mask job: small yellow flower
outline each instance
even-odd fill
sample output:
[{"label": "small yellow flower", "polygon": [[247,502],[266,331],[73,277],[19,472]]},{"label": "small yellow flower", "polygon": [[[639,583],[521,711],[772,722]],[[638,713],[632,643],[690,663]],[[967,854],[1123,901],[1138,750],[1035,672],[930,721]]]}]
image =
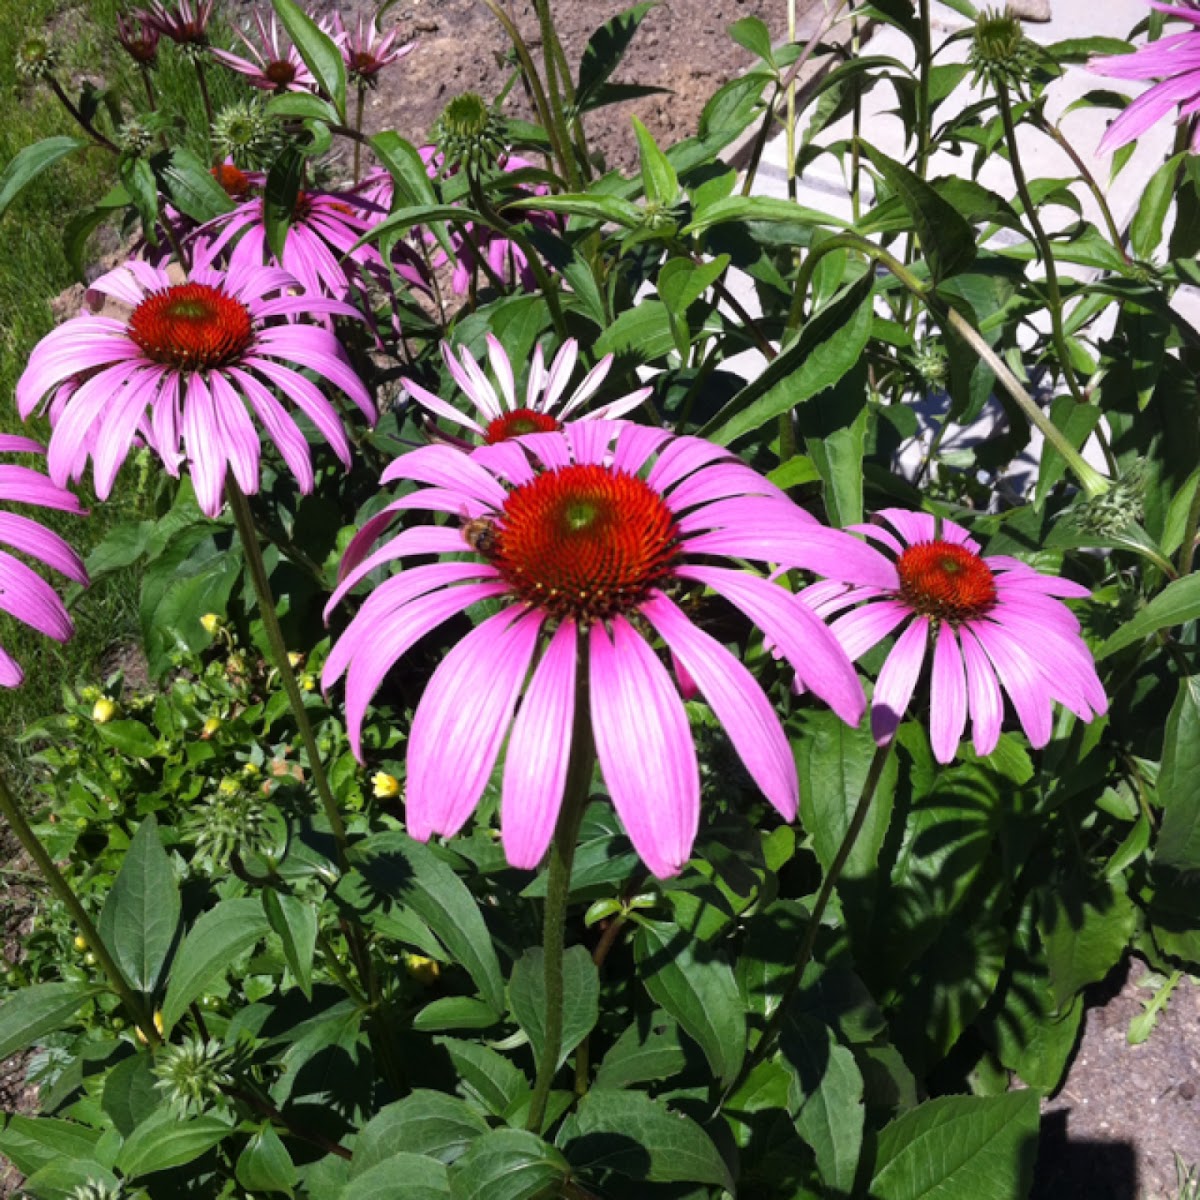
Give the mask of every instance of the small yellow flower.
[{"label": "small yellow flower", "polygon": [[431,986],[439,980],[441,969],[440,964],[434,959],[414,953],[406,952],[402,956],[402,961],[407,974],[418,983],[425,987]]},{"label": "small yellow flower", "polygon": [[317,684],[316,677],[310,673],[304,673],[300,679],[300,685],[303,691],[310,693],[316,690]]},{"label": "small yellow flower", "polygon": [[76,950],[82,953],[88,949],[88,944],[85,938],[81,935],[76,935],[73,941],[74,946]]},{"label": "small yellow flower", "polygon": [[[162,1010],[155,1010],[153,1014],[153,1024],[155,1029],[161,1037],[164,1033],[164,1024]],[[135,1033],[139,1041],[143,1044],[148,1044],[148,1039],[140,1027],[135,1027]]]},{"label": "small yellow flower", "polygon": [[219,731],[222,723],[220,719],[216,717],[211,717],[204,722],[201,735],[205,739],[209,739]]},{"label": "small yellow flower", "polygon": [[214,613],[207,613],[200,618],[200,623],[204,631],[211,636],[216,633],[220,625],[220,617]]},{"label": "small yellow flower", "polygon": [[304,655],[299,652],[289,652],[288,657],[288,661],[293,670],[299,667],[304,661]]},{"label": "small yellow flower", "polygon": [[383,771],[379,771],[374,775],[372,780],[374,794],[377,798],[384,799],[394,798],[400,794],[401,787],[397,778]]},{"label": "small yellow flower", "polygon": [[234,778],[230,777],[226,777],[219,785],[218,790],[221,795],[230,796],[236,795],[240,788],[238,781]]},{"label": "small yellow flower", "polygon": [[106,697],[102,697],[95,701],[92,712],[92,719],[97,724],[104,724],[115,718],[119,711],[117,703]]}]

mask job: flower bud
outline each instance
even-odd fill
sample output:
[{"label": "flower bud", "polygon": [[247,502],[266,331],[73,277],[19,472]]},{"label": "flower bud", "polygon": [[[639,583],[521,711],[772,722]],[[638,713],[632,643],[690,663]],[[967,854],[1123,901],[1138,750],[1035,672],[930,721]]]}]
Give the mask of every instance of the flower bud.
[{"label": "flower bud", "polygon": [[372,781],[374,794],[377,798],[384,799],[394,798],[400,794],[401,788],[399,780],[387,772],[379,771],[373,777]]},{"label": "flower bud", "polygon": [[109,698],[101,696],[95,703],[92,712],[92,719],[97,725],[108,723],[118,715],[119,709],[117,704]]}]

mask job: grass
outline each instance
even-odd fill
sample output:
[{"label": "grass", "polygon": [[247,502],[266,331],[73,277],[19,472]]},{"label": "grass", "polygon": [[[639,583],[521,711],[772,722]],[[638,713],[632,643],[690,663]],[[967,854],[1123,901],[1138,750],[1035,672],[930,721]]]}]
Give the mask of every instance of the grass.
[{"label": "grass", "polygon": [[[22,424],[15,410],[14,389],[33,346],[57,324],[50,303],[76,280],[61,246],[62,233],[70,218],[95,203],[115,182],[114,159],[109,152],[97,147],[68,157],[34,180],[0,221],[0,431],[29,433],[45,441],[45,424]],[[90,0],[82,7],[68,7],[60,0],[25,0],[20,20],[0,22],[0,168],[23,148],[46,137],[81,132],[48,89],[19,81],[13,64],[19,44],[29,32],[47,29],[62,58],[57,75],[70,96],[86,78],[141,106],[145,102],[141,81],[117,44],[114,30],[120,0]],[[0,640],[25,668],[26,684],[17,690],[0,689],[0,764],[20,769],[20,749],[15,740],[27,724],[58,709],[63,684],[100,677],[107,654],[138,638],[136,573],[123,571],[68,599],[78,631],[72,641],[61,647],[0,613]],[[130,471],[126,471],[109,501],[99,504],[84,493],[92,513],[86,519],[48,512],[43,518],[86,556],[118,522],[143,516],[145,504]],[[204,155],[205,122],[193,68],[164,43],[155,79],[164,111],[182,112],[182,123],[170,136]],[[210,67],[209,82],[215,104],[225,104],[239,92],[228,71]]]}]

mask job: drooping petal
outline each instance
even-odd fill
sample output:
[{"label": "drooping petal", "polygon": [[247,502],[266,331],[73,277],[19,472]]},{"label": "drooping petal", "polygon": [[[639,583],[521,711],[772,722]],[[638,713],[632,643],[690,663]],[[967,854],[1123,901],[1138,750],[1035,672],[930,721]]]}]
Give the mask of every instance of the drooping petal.
[{"label": "drooping petal", "polygon": [[960,642],[965,666],[969,711],[972,724],[972,742],[976,753],[981,756],[989,755],[998,743],[1003,719],[1003,699],[993,666],[968,624],[960,630]]},{"label": "drooping petal", "polygon": [[0,542],[6,543],[13,548],[36,558],[55,569],[73,581],[85,587],[88,583],[88,577],[81,558],[62,537],[31,518],[17,513],[0,512]]},{"label": "drooping petal", "polygon": [[657,877],[676,875],[690,855],[699,820],[699,773],[694,746],[683,706],[666,669],[625,618],[613,618],[611,638],[601,623],[594,624],[589,632],[591,716],[597,754],[613,803],[638,854]]},{"label": "drooping petal", "polygon": [[[839,617],[830,624],[829,628],[851,661],[855,661],[890,634],[897,626],[912,615],[912,609],[900,602],[889,599],[867,603]],[[829,613],[821,612],[822,617],[827,617]]]},{"label": "drooping petal", "polygon": [[60,642],[68,640],[73,632],[73,626],[62,602],[52,587],[30,567],[4,551],[0,551],[0,612],[6,612],[19,621]]},{"label": "drooping petal", "polygon": [[1052,732],[1052,712],[1051,695],[1046,685],[1028,659],[1028,652],[999,625],[985,621],[974,621],[970,626],[987,655],[1004,690],[1011,700],[1021,724],[1034,748],[1040,748],[1048,743]]},{"label": "drooping petal", "polygon": [[935,643],[931,677],[930,708],[930,735],[935,758],[939,763],[947,763],[953,760],[965,727],[968,705],[964,663],[955,632],[949,624],[943,623],[939,628]]},{"label": "drooping petal", "polygon": [[417,402],[435,414],[450,422],[470,429],[481,436],[484,429],[478,423],[408,377],[401,377],[401,383]]},{"label": "drooping petal", "polygon": [[640,612],[651,623],[706,698],[753,779],[778,812],[789,821],[795,818],[799,798],[797,771],[791,747],[773,707],[750,672],[719,642],[695,626],[671,600],[659,591],[640,606]]},{"label": "drooping petal", "polygon": [[544,615],[536,610],[524,613],[516,606],[495,614],[474,629],[450,650],[429,682],[415,713],[408,743],[406,821],[410,834],[421,841],[435,833],[449,836],[457,833],[474,809],[491,774],[508,729],[533,656]]},{"label": "drooping petal", "polygon": [[910,702],[920,675],[925,655],[930,625],[929,618],[918,617],[904,631],[897,640],[879,674],[871,704],[871,719],[872,733],[878,745],[885,745],[894,734]]},{"label": "drooping petal", "polygon": [[563,797],[571,753],[576,701],[576,680],[578,657],[578,632],[573,622],[563,621],[551,639],[531,679],[514,722],[506,754],[501,803],[501,830],[506,859],[514,866],[532,869],[542,860],[553,835]]}]

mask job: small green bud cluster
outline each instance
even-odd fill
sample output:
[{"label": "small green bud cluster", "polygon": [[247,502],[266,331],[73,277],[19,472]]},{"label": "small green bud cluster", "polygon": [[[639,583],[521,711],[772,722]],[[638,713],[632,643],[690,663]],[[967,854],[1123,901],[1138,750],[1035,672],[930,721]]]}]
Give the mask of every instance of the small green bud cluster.
[{"label": "small green bud cluster", "polygon": [[34,34],[28,37],[19,45],[16,54],[15,65],[18,76],[28,81],[45,81],[52,77],[59,64],[60,57],[58,52],[44,36]]},{"label": "small green bud cluster", "polygon": [[255,169],[269,165],[278,147],[279,131],[262,104],[256,97],[228,105],[217,114],[214,120],[212,134],[215,149],[221,158],[231,158],[241,167]]},{"label": "small green bud cluster", "polygon": [[222,1090],[233,1083],[234,1053],[218,1041],[187,1037],[179,1046],[171,1045],[160,1051],[154,1070],[159,1088],[174,1112],[182,1117],[205,1112],[223,1099]]},{"label": "small green bud cluster", "polygon": [[999,91],[1001,86],[1014,87],[1030,79],[1037,64],[1038,50],[1035,44],[1025,36],[1021,22],[1007,6],[1003,9],[982,9],[977,16],[968,61],[973,73],[973,81]]},{"label": "small green bud cluster", "polygon": [[433,139],[443,156],[446,168],[451,170],[462,167],[478,175],[497,165],[505,152],[503,121],[489,108],[477,93],[468,92],[455,97],[446,107],[434,126]]}]

